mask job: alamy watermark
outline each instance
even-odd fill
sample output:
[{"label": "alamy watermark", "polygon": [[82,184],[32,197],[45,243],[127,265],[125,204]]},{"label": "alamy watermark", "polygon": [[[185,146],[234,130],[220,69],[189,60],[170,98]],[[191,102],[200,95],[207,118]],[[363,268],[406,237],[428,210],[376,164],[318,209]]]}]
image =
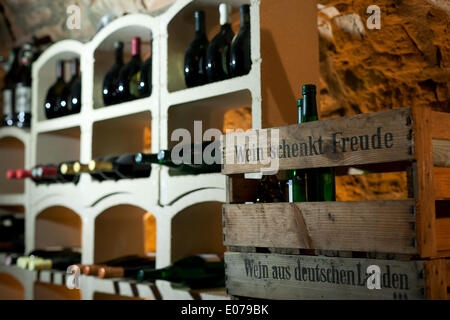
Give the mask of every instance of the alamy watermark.
[{"label": "alamy watermark", "polygon": [[366,13],[371,15],[367,20],[367,21],[366,25],[369,30],[377,29],[381,29],[381,10],[379,6],[375,5],[370,5],[367,9]]},{"label": "alamy watermark", "polygon": [[66,21],[66,25],[69,30],[80,30],[81,28],[81,8],[78,6],[74,4],[67,6],[66,12],[68,16]]}]

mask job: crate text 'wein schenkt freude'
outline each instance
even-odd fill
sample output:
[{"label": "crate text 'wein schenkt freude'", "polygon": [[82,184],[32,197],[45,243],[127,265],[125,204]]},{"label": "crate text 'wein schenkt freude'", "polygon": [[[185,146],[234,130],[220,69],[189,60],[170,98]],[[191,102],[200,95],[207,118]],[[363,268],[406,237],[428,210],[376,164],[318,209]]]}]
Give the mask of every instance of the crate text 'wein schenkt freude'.
[{"label": "crate text 'wein schenkt freude'", "polygon": [[[223,207],[223,240],[229,251],[225,255],[228,294],[239,297],[274,299],[450,299],[450,128],[450,114],[432,111],[428,108],[403,108],[393,110],[255,131],[228,134],[224,138],[224,161],[222,172],[228,176],[228,190],[227,203]],[[248,203],[255,192],[258,181],[244,178],[245,173],[256,173],[276,163],[279,171],[305,168],[334,167],[337,175],[345,175],[350,167],[376,172],[406,172],[408,197],[403,200],[378,200],[346,202]],[[258,140],[265,143],[253,144]],[[374,286],[381,289],[368,289]]]}]

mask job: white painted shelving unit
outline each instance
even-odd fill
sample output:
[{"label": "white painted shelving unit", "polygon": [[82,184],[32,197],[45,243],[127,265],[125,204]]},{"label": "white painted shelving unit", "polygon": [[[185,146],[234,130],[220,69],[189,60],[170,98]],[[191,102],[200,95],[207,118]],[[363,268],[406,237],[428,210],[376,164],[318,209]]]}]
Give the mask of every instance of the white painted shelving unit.
[{"label": "white painted shelving unit", "polygon": [[[151,128],[151,153],[172,146],[169,140],[171,132],[178,127],[192,131],[193,120],[203,120],[203,128],[222,128],[224,111],[246,106],[252,109],[252,127],[261,128],[261,58],[259,44],[259,0],[230,0],[235,15],[242,4],[251,4],[252,71],[246,76],[189,89],[185,87],[182,67],[184,51],[194,35],[194,11],[200,9],[206,11],[208,29],[218,28],[218,0],[179,0],[155,15],[131,14],[118,18],[103,29],[89,42],[84,44],[73,40],[60,41],[46,50],[33,65],[32,112],[32,128],[30,132],[17,129],[0,129],[0,206],[22,206],[26,216],[26,251],[51,245],[81,247],[83,263],[93,263],[125,253],[145,253],[146,229],[146,218],[150,212],[156,223],[156,267],[163,267],[180,258],[197,253],[223,253],[221,218],[221,205],[226,199],[226,179],[220,174],[207,174],[198,176],[174,175],[165,168],[154,166],[150,177],[144,179],[98,182],[83,174],[78,184],[35,185],[31,182],[9,182],[1,181],[7,168],[31,167],[35,165],[77,160],[85,163],[95,157],[143,151],[143,129]],[[119,40],[125,43],[126,61],[130,54],[129,44],[133,36],[141,36],[143,56],[148,53],[152,38],[152,95],[147,98],[108,107],[103,106],[101,94],[101,81],[106,71],[113,63],[113,42]],[[150,299],[228,299],[225,291],[193,293],[159,280],[156,284],[136,283],[124,280],[107,280],[81,276],[81,298],[93,299],[95,292]],[[78,114],[51,120],[45,118],[43,106],[46,92],[54,82],[57,60],[80,57],[82,78],[82,111]],[[9,273],[23,284],[26,299],[38,298],[33,288],[36,281],[64,286],[65,277],[62,272],[43,271],[38,273],[0,265],[0,273]],[[127,241],[132,245],[122,247]]]}]

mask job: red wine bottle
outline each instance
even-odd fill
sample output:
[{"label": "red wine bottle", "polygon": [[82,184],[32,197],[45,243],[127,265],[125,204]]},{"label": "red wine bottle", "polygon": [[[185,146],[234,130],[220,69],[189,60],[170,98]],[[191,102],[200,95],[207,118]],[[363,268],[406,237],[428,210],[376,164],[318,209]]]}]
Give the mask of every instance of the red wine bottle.
[{"label": "red wine bottle", "polygon": [[68,90],[68,114],[75,114],[81,112],[81,83],[80,66],[80,62],[79,58],[73,58],[71,68],[72,77],[67,86]]},{"label": "red wine bottle", "polygon": [[240,30],[236,37],[233,40],[230,51],[230,73],[231,77],[235,77],[245,75],[250,72],[252,63],[250,49],[251,49],[250,34],[250,5],[242,5],[240,8]]},{"label": "red wine bottle", "polygon": [[115,63],[111,68],[106,74],[103,81],[103,90],[102,90],[104,105],[107,106],[112,105],[118,103],[117,92],[117,84],[119,76],[120,71],[124,65],[123,60],[123,42],[117,41],[114,43],[115,55]]},{"label": "red wine bottle", "polygon": [[16,170],[7,170],[6,175],[6,177],[8,180],[17,179],[16,172]]},{"label": "red wine bottle", "polygon": [[62,95],[65,87],[64,72],[64,60],[58,61],[56,70],[57,72],[57,79],[54,85],[51,86],[47,93],[44,106],[45,106],[45,114],[48,119],[52,119],[61,116],[60,105],[60,98]]},{"label": "red wine bottle", "polygon": [[139,72],[142,64],[140,48],[141,44],[141,39],[138,37],[133,37],[131,42],[132,56],[131,60],[122,68],[119,74],[118,82],[117,87],[117,98],[118,102],[123,102],[130,101],[134,99],[139,98],[138,87],[138,83],[140,76]]},{"label": "red wine bottle", "polygon": [[230,78],[229,68],[230,62],[230,49],[234,34],[231,27],[231,8],[229,4],[221,3],[219,7],[221,28],[218,34],[212,40],[207,50],[206,71],[209,82],[214,82]]},{"label": "red wine bottle", "polygon": [[71,164],[75,162],[68,162],[70,163],[65,163],[58,166],[53,165],[41,166],[38,167],[36,173],[37,179],[43,182],[52,183],[78,183],[79,179],[79,175],[71,173],[61,171],[63,165]]},{"label": "red wine bottle", "polygon": [[[140,77],[138,85],[138,93],[140,98],[150,97],[152,90],[152,58],[153,54],[152,52],[150,56],[142,65],[142,67],[140,73]],[[152,38],[151,45],[151,51],[153,51],[153,40]]]},{"label": "red wine bottle", "polygon": [[31,75],[31,68],[33,56],[33,49],[31,45],[27,43],[22,46],[20,58],[20,66],[18,72],[17,80],[15,88],[15,112],[16,116],[15,119],[17,127],[22,128],[29,128],[31,121],[31,84],[32,80]]},{"label": "red wine bottle", "polygon": [[205,69],[206,65],[206,58],[208,45],[209,43],[205,31],[205,15],[204,11],[196,11],[194,15],[195,17],[195,37],[186,50],[184,60],[184,71],[186,86],[191,87],[199,86],[207,83],[208,82]]},{"label": "red wine bottle", "polygon": [[17,75],[19,56],[18,58],[19,51],[18,47],[10,50],[10,52],[7,64],[5,66],[5,70],[6,74],[4,80],[4,86],[2,91],[3,99],[3,116],[1,126],[15,126],[15,86]]}]

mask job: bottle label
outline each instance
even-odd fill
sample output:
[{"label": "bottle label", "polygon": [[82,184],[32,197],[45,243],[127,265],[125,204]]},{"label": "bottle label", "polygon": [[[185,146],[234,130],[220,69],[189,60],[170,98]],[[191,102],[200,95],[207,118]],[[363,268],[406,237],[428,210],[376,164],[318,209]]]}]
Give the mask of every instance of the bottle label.
[{"label": "bottle label", "polygon": [[3,91],[3,115],[8,115],[12,113],[12,90],[10,89],[8,89]]},{"label": "bottle label", "polygon": [[31,111],[31,88],[29,87],[19,87],[17,88],[16,89],[16,105],[15,103],[17,113],[30,113]]},{"label": "bottle label", "polygon": [[129,90],[131,95],[136,98],[139,98],[139,93],[138,89],[141,76],[141,72],[140,71],[131,77],[129,86]]}]

